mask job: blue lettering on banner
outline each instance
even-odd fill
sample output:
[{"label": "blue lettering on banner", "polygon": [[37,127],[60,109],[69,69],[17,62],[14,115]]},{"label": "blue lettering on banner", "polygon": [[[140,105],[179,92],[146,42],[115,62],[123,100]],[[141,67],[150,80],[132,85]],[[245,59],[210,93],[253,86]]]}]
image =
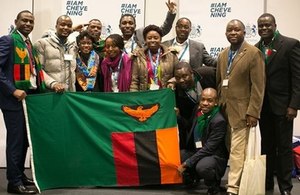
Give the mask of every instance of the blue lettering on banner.
[{"label": "blue lettering on banner", "polygon": [[88,6],[85,6],[83,1],[75,0],[68,0],[66,3],[66,15],[73,16],[82,16],[84,11],[85,12],[88,11]]},{"label": "blue lettering on banner", "polygon": [[137,15],[141,14],[141,9],[137,7],[139,6],[136,4],[129,4],[123,3],[122,5],[121,3],[121,7],[120,10],[122,15],[125,14],[131,14],[135,17]]},{"label": "blue lettering on banner", "polygon": [[226,14],[230,12],[231,12],[231,7],[226,4],[228,3],[211,3],[210,9],[211,15],[210,13],[210,17],[226,17]]},{"label": "blue lettering on banner", "polygon": [[210,53],[209,54],[213,57],[218,57],[219,53],[224,49],[226,48],[220,47],[211,47],[210,49]]}]

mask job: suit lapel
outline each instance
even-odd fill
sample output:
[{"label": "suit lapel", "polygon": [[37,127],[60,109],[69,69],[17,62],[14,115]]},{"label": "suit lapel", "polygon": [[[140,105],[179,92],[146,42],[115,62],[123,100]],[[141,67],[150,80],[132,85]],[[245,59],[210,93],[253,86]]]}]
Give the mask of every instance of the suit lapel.
[{"label": "suit lapel", "polygon": [[197,63],[192,60],[197,58],[195,56],[195,51],[194,53],[195,49],[192,47],[194,46],[191,41],[190,38],[188,43],[189,45],[189,50],[190,62],[191,66],[195,66],[196,65],[193,65]]},{"label": "suit lapel", "polygon": [[277,41],[275,38],[273,45],[272,53],[270,57],[269,58],[267,65],[269,65],[274,58],[275,57],[282,46],[282,42],[281,37],[279,34]]},{"label": "suit lapel", "polygon": [[241,46],[239,50],[238,49],[238,53],[235,57],[232,63],[231,69],[230,72],[232,72],[235,67],[240,59],[246,54],[247,48],[247,44],[244,42]]}]

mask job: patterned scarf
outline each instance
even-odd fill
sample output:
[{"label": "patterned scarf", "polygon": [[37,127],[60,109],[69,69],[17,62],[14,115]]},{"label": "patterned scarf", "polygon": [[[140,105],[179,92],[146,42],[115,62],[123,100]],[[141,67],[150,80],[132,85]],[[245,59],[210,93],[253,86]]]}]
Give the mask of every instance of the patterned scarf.
[{"label": "patterned scarf", "polygon": [[[14,66],[13,70],[14,78],[15,85],[17,89],[27,90],[31,88],[30,77],[31,74],[30,69],[30,57],[26,48],[27,48],[25,43],[23,39],[19,33],[16,30],[12,32],[11,37],[13,38],[14,42]],[[33,55],[36,72],[37,82],[38,91],[41,92],[45,91],[46,86],[44,80],[44,78],[41,65],[36,51],[35,48],[32,48],[32,55]]]},{"label": "patterned scarf", "polygon": [[[157,66],[157,71],[155,76],[154,73],[155,68],[151,62],[150,56],[148,55],[147,54],[149,50],[147,50],[145,51],[146,55],[146,59],[148,74],[148,90],[150,87],[150,85],[155,83],[157,85],[161,88],[162,88],[161,77],[161,67],[159,63],[160,63],[160,59],[162,55],[162,51],[160,49],[160,53],[156,55],[152,55],[152,62],[154,62]],[[155,63],[157,62],[158,64]]]},{"label": "patterned scarf", "polygon": [[266,65],[269,61],[270,57],[273,53],[273,52],[277,52],[273,49],[274,40],[278,37],[279,31],[276,30],[274,33],[274,35],[271,42],[267,45],[264,44],[264,41],[261,41],[260,45],[260,49],[264,55],[265,57],[265,63]]},{"label": "patterned scarf", "polygon": [[[112,92],[112,72],[118,71],[117,86],[119,90],[119,92],[124,92],[129,91],[131,80],[131,67],[132,61],[129,57],[125,52],[122,52],[119,56],[114,59],[109,58],[109,57],[104,58],[104,59],[101,64],[102,74],[103,72],[104,86],[104,91],[107,92]],[[120,63],[120,68],[119,66]]]},{"label": "patterned scarf", "polygon": [[208,113],[203,114],[201,111],[201,109],[197,114],[197,120],[198,128],[196,132],[198,138],[201,138],[203,134],[204,129],[206,129],[208,125],[208,124],[213,117],[214,119],[214,116],[218,113],[220,109],[219,106],[214,106],[210,112]]},{"label": "patterned scarf", "polygon": [[98,64],[96,64],[96,52],[93,50],[92,50],[89,57],[87,64],[87,65],[84,63],[78,53],[76,60],[77,67],[76,76],[78,83],[84,91],[91,91],[94,89],[94,85],[95,85],[98,67]]},{"label": "patterned scarf", "polygon": [[100,40],[94,43],[93,44],[93,48],[99,56],[100,57],[104,58],[102,57],[104,57],[104,52],[105,40],[100,39]]}]

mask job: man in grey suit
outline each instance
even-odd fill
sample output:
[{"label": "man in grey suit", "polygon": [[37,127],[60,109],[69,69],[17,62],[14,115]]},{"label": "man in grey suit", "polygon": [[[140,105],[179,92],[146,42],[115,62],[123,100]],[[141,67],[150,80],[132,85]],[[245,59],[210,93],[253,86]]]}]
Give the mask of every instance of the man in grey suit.
[{"label": "man in grey suit", "polygon": [[217,61],[213,57],[208,54],[203,43],[192,40],[189,39],[189,35],[191,31],[192,24],[190,20],[184,17],[177,20],[176,25],[176,37],[173,39],[164,42],[162,43],[171,49],[171,50],[175,49],[176,50],[179,61],[185,61],[190,64],[193,70],[195,70],[203,66],[204,63],[207,66],[214,66],[215,68]]},{"label": "man in grey suit", "polygon": [[293,120],[297,115],[297,111],[300,107],[300,44],[298,40],[283,36],[276,30],[276,22],[274,16],[268,13],[265,13],[258,18],[258,32],[262,39],[255,45],[264,53],[266,66],[266,86],[263,105],[261,113],[260,127],[262,139],[262,153],[267,155],[266,178],[266,190],[274,190],[274,173],[275,169],[279,187],[281,194],[286,195],[291,194],[292,185],[291,176],[293,165],[292,140],[293,132]]}]

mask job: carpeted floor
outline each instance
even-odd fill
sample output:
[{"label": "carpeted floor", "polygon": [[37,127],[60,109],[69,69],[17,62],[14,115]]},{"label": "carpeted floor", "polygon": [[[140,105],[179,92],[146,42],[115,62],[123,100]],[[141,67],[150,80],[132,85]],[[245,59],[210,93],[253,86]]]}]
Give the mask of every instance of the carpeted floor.
[{"label": "carpeted floor", "polygon": [[[100,187],[88,188],[71,188],[57,189],[45,190],[40,194],[47,195],[53,195],[66,194],[73,195],[114,195],[118,194],[127,195],[191,195],[195,194],[200,195],[205,195],[207,191],[206,186],[201,181],[200,185],[193,189],[187,189],[181,185],[170,185],[150,186],[138,187],[116,188],[104,188]],[[9,195],[6,191],[7,184],[6,175],[6,169],[2,168],[0,170],[0,195]],[[297,179],[293,179],[294,187],[292,193],[294,195],[300,195],[300,183]],[[268,192],[265,194],[269,195],[273,194],[274,195],[280,195],[277,184],[273,192]],[[227,173],[222,180],[223,187],[227,182]],[[31,176],[31,170],[27,168],[26,172],[27,176]],[[226,194],[225,192],[222,194]]]}]

